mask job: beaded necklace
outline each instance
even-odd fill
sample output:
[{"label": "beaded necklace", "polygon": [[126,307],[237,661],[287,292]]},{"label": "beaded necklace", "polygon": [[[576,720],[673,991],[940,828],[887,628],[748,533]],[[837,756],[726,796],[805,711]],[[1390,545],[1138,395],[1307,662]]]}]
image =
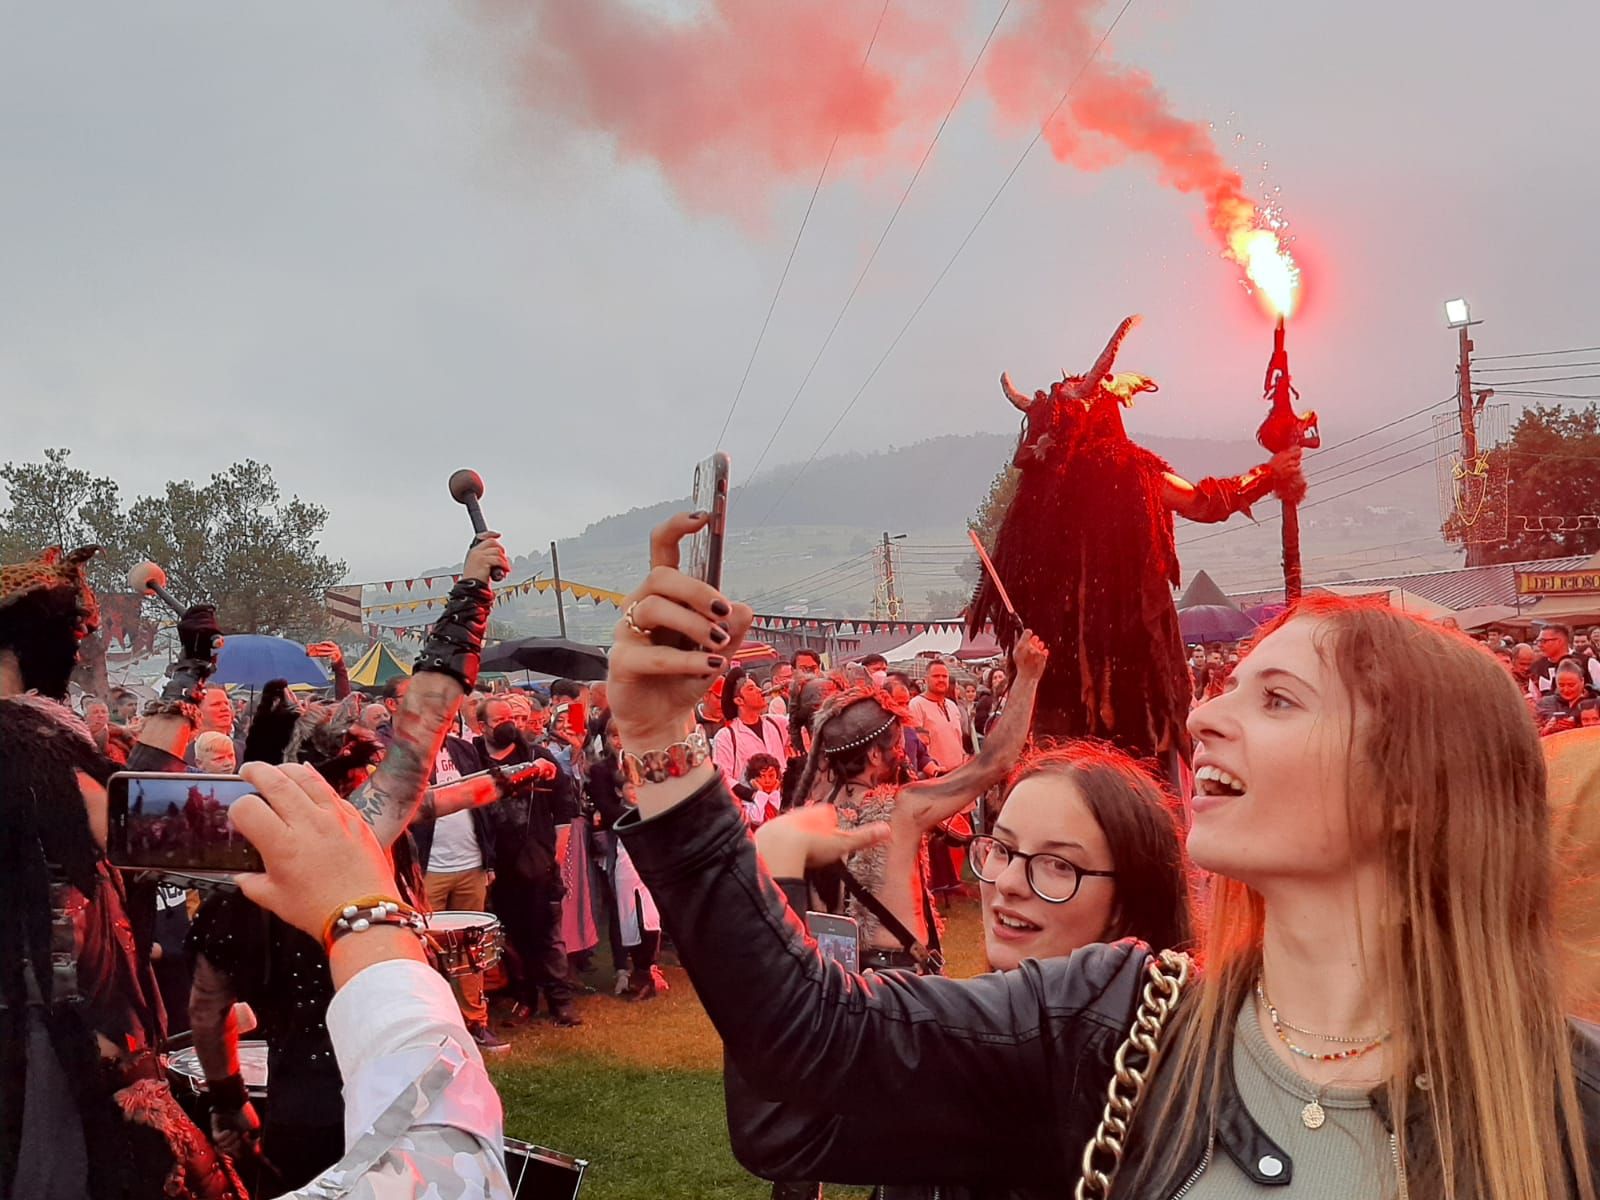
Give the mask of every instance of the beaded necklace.
[{"label": "beaded necklace", "polygon": [[[1318,1063],[1333,1063],[1355,1058],[1374,1050],[1388,1040],[1390,1032],[1375,1035],[1345,1036],[1327,1035],[1289,1025],[1283,1021],[1275,1007],[1265,993],[1263,979],[1259,975],[1254,989],[1258,1000],[1267,1010],[1274,1032],[1282,1043],[1295,1055]],[[1319,1101],[1328,1084],[1324,1083],[1304,1106],[1301,1113],[1302,1122],[1308,1130],[1316,1130],[1324,1124],[1327,1115]],[[1347,1044],[1347,1049],[1324,1054],[1307,1050],[1295,1044],[1287,1035],[1289,1029],[1330,1042]]]},{"label": "beaded necklace", "polygon": [[[1390,1036],[1390,1032],[1368,1035],[1344,1036],[1323,1034],[1293,1026],[1284,1021],[1265,992],[1262,980],[1259,976],[1255,988],[1256,997],[1267,1010],[1275,1034],[1292,1053],[1309,1060],[1324,1063],[1339,1062],[1365,1054],[1383,1044]],[[1290,1030],[1329,1042],[1347,1044],[1350,1048],[1329,1053],[1318,1053],[1296,1045],[1287,1035]]]}]

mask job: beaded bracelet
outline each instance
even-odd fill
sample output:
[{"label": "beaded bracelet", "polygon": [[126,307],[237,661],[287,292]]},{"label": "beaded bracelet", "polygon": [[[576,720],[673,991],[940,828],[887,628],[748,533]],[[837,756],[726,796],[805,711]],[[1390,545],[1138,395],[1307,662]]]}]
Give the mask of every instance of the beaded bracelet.
[{"label": "beaded bracelet", "polygon": [[421,936],[426,925],[421,914],[410,906],[392,897],[380,896],[368,896],[348,902],[335,911],[325,922],[322,941],[325,949],[330,951],[335,942],[348,934],[363,932],[376,926],[384,925],[408,929]]}]

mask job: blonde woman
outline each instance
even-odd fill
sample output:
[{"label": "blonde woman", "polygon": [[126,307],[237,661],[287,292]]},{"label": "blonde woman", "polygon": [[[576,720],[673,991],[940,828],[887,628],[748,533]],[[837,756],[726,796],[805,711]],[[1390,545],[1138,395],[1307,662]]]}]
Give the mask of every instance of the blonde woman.
[{"label": "blonde woman", "polygon": [[[1526,707],[1494,659],[1460,636],[1389,610],[1331,601],[1303,604],[1262,637],[1219,695],[1190,715],[1199,788],[1188,847],[1195,866],[1216,873],[1202,973],[1189,973],[1152,1069],[1119,1085],[1144,1094],[1130,1131],[1092,1158],[1119,1197],[1384,1196],[1540,1200],[1596,1196],[1593,1160],[1600,1123],[1600,1034],[1564,1016],[1552,926],[1551,850],[1543,757]],[[769,1099],[793,1099],[846,1116],[827,1139],[789,1148],[782,1164],[763,1161],[759,1130],[737,1151],[774,1174],[852,1182],[960,1182],[992,1194],[1062,1195],[1083,1175],[1084,1149],[1101,1120],[1116,1055],[1151,978],[1149,949],[1128,941],[961,982],[897,974],[858,978],[822,961],[758,860],[731,802],[687,735],[693,702],[747,628],[750,613],[676,571],[678,541],[702,522],[679,517],[655,531],[651,576],[632,596],[611,657],[611,701],[624,746],[652,779],[639,789],[639,814],[618,827],[676,938],[690,976],[742,1077]],[[650,630],[670,629],[714,649],[690,653],[653,644]],[[876,835],[870,828],[839,834],[841,852]],[[1103,1178],[1079,1194],[1104,1195]]]}]

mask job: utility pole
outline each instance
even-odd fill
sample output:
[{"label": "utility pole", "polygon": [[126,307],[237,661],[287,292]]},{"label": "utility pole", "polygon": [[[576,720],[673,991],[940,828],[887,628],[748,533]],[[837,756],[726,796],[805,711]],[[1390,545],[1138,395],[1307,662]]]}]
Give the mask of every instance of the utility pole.
[{"label": "utility pole", "polygon": [[[1481,512],[1484,490],[1487,486],[1487,478],[1478,473],[1479,444],[1475,425],[1474,402],[1471,377],[1471,353],[1475,346],[1470,336],[1470,326],[1479,322],[1464,322],[1459,327],[1458,397],[1462,463],[1461,492],[1457,508],[1458,518],[1464,509],[1476,513]],[[1487,546],[1481,542],[1474,542],[1468,529],[1464,534],[1466,549],[1465,566],[1480,566],[1485,562]],[[1475,485],[1479,493],[1477,497],[1471,495]]]},{"label": "utility pole", "polygon": [[552,541],[550,545],[550,550],[558,611],[560,635],[563,639],[567,637],[567,629],[564,612],[564,603],[558,553],[556,542]]},{"label": "utility pole", "polygon": [[[904,617],[903,602],[897,594],[892,542],[896,538],[892,538],[888,531],[884,531],[882,547],[883,561],[883,586],[888,620],[899,620]],[[904,538],[902,533],[898,538]]]}]

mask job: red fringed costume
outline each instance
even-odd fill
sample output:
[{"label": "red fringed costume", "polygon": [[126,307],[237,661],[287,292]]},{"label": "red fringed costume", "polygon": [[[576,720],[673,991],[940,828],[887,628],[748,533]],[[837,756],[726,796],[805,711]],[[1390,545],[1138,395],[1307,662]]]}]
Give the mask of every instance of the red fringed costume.
[{"label": "red fringed costume", "polygon": [[[1068,377],[1029,399],[1001,377],[1006,396],[1026,415],[1013,465],[1021,473],[1014,496],[999,522],[989,552],[1021,619],[1050,647],[1050,663],[1038,692],[1035,735],[1059,739],[1089,736],[1107,739],[1137,758],[1163,758],[1173,751],[1187,761],[1191,747],[1185,726],[1191,698],[1191,681],[1172,591],[1181,578],[1174,540],[1174,512],[1199,521],[1224,521],[1270,491],[1303,486],[1296,462],[1291,473],[1265,465],[1235,479],[1205,479],[1193,485],[1174,474],[1167,463],[1126,436],[1120,409],[1141,392],[1157,390],[1154,381],[1136,374],[1110,374],[1116,353],[1137,317],[1123,321],[1088,374]],[[1019,633],[987,576],[968,610],[973,633],[992,622],[1008,650]]]}]

